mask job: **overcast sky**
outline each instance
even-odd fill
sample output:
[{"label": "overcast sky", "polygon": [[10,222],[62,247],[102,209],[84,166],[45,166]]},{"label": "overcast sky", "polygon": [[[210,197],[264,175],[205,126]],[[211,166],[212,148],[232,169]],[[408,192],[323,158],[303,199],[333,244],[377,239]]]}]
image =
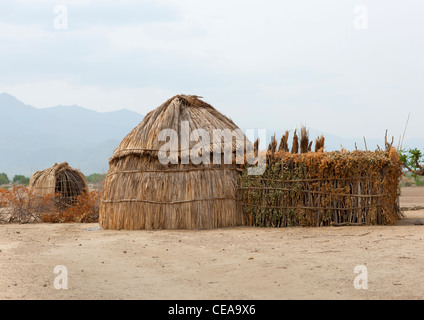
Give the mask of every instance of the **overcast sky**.
[{"label": "overcast sky", "polygon": [[[58,105],[77,105],[99,111],[110,111],[125,108],[145,114],[175,94],[197,94],[235,121],[241,128],[262,128],[293,129],[301,125],[346,137],[382,138],[386,129],[397,138],[402,134],[409,111],[411,115],[407,134],[408,138],[424,137],[423,123],[424,117],[424,2],[420,0],[374,0],[370,1],[332,0],[256,0],[197,0],[93,1],[1,0],[0,5],[0,92],[8,92],[24,102],[40,108]],[[65,11],[57,5],[63,5],[67,12],[67,29],[63,19]]]}]

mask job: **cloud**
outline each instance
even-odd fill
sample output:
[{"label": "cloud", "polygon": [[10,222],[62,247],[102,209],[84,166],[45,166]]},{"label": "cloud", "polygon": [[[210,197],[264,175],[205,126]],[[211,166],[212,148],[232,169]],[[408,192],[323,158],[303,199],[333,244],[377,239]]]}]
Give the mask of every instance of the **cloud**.
[{"label": "cloud", "polygon": [[83,29],[96,26],[137,25],[154,21],[166,21],[178,19],[178,13],[171,4],[164,6],[157,1],[110,1],[106,0],[98,1],[62,1],[58,2],[34,0],[21,0],[17,1],[3,0],[0,4],[0,19],[3,23],[18,24],[37,24],[49,30],[53,30],[53,20],[58,14],[54,9],[59,6],[66,7],[69,18],[70,27],[76,29]]},{"label": "cloud", "polygon": [[14,85],[0,83],[1,90],[11,94],[26,104],[41,108],[52,107],[58,105],[78,105],[84,107],[93,109],[101,112],[112,111],[120,109],[129,109],[140,113],[145,114],[172,96],[178,93],[155,87],[133,88],[123,88],[107,89],[101,86],[85,85],[73,85],[66,81],[58,80],[54,81],[24,82]]},{"label": "cloud", "polygon": [[[409,110],[416,117],[424,117],[422,105],[424,96],[422,92],[424,44],[419,40],[423,24],[421,13],[424,5],[414,0],[401,4],[397,1],[374,1],[367,4],[369,21],[367,30],[359,31],[353,27],[355,1],[305,0],[296,2],[223,0],[97,1],[60,1],[69,8],[69,30],[60,31],[53,29],[53,2],[36,0],[5,1],[0,2],[0,91],[8,89],[26,102],[42,106],[58,104],[80,104],[87,107],[108,109],[128,107],[143,113],[148,106],[157,106],[171,95],[179,93],[195,93],[204,97],[238,122],[251,126],[259,126],[291,128],[303,123],[316,127],[323,127],[337,134],[380,137],[387,128],[394,131],[402,131]],[[411,119],[409,133],[423,137],[421,128]]]}]

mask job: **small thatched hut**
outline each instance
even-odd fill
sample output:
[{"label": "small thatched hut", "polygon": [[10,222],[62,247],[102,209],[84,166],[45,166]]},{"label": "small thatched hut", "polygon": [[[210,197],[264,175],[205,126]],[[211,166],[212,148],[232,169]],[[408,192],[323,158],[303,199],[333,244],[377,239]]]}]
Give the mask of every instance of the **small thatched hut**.
[{"label": "small thatched hut", "polygon": [[[214,129],[242,132],[233,122],[210,105],[201,100],[196,96],[179,95],[170,99],[160,106],[146,115],[142,122],[127,135],[115,151],[109,162],[109,170],[104,183],[99,221],[104,228],[115,229],[204,229],[240,225],[244,223],[242,208],[236,198],[237,188],[240,176],[236,162],[221,161],[222,165],[215,162],[195,164],[191,161],[184,161],[188,149],[192,149],[199,141],[190,141],[185,147],[178,143],[178,163],[163,164],[159,159],[160,149],[165,143],[160,137],[162,129],[170,129],[177,133],[179,141],[188,141],[187,126],[191,132],[197,129],[204,129],[212,138]],[[234,154],[240,145],[237,139],[222,139],[221,149]],[[203,150],[211,151],[214,147],[212,142],[205,142]],[[219,157],[223,156],[224,152],[220,152]]]},{"label": "small thatched hut", "polygon": [[69,203],[76,199],[77,196],[84,192],[88,192],[88,186],[84,175],[79,171],[69,166],[67,162],[64,162],[60,164],[55,163],[52,167],[47,169],[38,171],[33,174],[30,179],[29,187],[35,195],[42,196],[48,194],[60,194],[61,200],[67,203]]}]

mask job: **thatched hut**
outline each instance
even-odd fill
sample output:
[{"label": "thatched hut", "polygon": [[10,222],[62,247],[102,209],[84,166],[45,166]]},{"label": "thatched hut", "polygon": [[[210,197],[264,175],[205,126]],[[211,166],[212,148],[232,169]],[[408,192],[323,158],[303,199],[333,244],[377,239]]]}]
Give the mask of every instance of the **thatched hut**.
[{"label": "thatched hut", "polygon": [[[211,160],[209,164],[203,163],[194,164],[191,158],[187,162],[187,152],[200,143],[188,139],[187,127],[191,133],[197,129],[204,129],[212,138],[214,129],[242,132],[233,122],[210,105],[201,100],[196,96],[179,95],[170,99],[160,106],[146,115],[142,122],[127,135],[115,151],[109,162],[109,170],[104,182],[99,221],[104,228],[115,229],[203,229],[241,225],[244,220],[242,208],[237,200],[237,188],[240,176],[236,162],[223,161],[219,164]],[[172,130],[177,133],[179,141],[188,141],[187,145],[177,144],[178,162],[164,164],[159,159],[160,151],[166,142],[159,136],[164,129]],[[224,158],[224,150],[229,150],[234,155],[240,146],[238,139],[220,140],[220,147],[219,157]],[[207,141],[202,146],[202,152],[216,150],[212,142]]]},{"label": "thatched hut", "polygon": [[35,172],[30,178],[29,187],[35,195],[42,196],[48,194],[53,194],[60,195],[62,202],[69,203],[75,200],[77,196],[84,192],[88,192],[88,186],[84,175],[79,171],[69,166],[67,162],[64,162],[60,164],[55,163],[51,168]]}]

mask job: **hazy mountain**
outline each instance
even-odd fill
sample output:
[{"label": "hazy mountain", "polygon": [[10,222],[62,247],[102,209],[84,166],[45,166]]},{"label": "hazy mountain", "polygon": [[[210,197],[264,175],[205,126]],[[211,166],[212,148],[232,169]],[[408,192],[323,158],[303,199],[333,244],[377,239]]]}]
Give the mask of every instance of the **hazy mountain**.
[{"label": "hazy mountain", "polygon": [[[58,162],[66,161],[72,166],[81,170],[84,174],[99,173],[106,173],[108,169],[108,161],[121,140],[143,119],[143,115],[127,110],[122,110],[111,112],[98,112],[77,106],[60,106],[49,108],[39,109],[23,103],[7,93],[2,93],[0,97],[0,172],[6,172],[11,179],[15,174],[23,174],[29,176],[37,170],[47,168]],[[338,150],[342,147],[348,150],[354,150],[356,145],[358,149],[365,150],[363,137],[353,138],[344,138],[308,127],[310,140],[314,140],[323,133],[326,139],[325,143],[327,151]],[[422,149],[424,145],[424,139],[406,139],[403,145],[404,149],[416,147]],[[379,139],[367,139],[368,150],[375,150],[377,146],[384,147],[384,135]],[[285,130],[267,129],[267,143],[275,132],[278,142]],[[294,128],[290,132],[289,145],[291,145]],[[398,146],[398,137],[393,145]]]},{"label": "hazy mountain", "polygon": [[108,166],[108,160],[125,135],[131,131],[144,117],[140,114],[127,110],[122,110],[111,112],[97,112],[77,106],[60,106],[49,108],[39,109],[23,103],[7,93],[2,93],[0,97],[0,172],[6,172],[10,178],[17,174],[22,174],[30,176],[32,172],[52,166],[56,162],[67,161],[70,165],[81,170],[86,174],[97,172],[107,172]]}]

